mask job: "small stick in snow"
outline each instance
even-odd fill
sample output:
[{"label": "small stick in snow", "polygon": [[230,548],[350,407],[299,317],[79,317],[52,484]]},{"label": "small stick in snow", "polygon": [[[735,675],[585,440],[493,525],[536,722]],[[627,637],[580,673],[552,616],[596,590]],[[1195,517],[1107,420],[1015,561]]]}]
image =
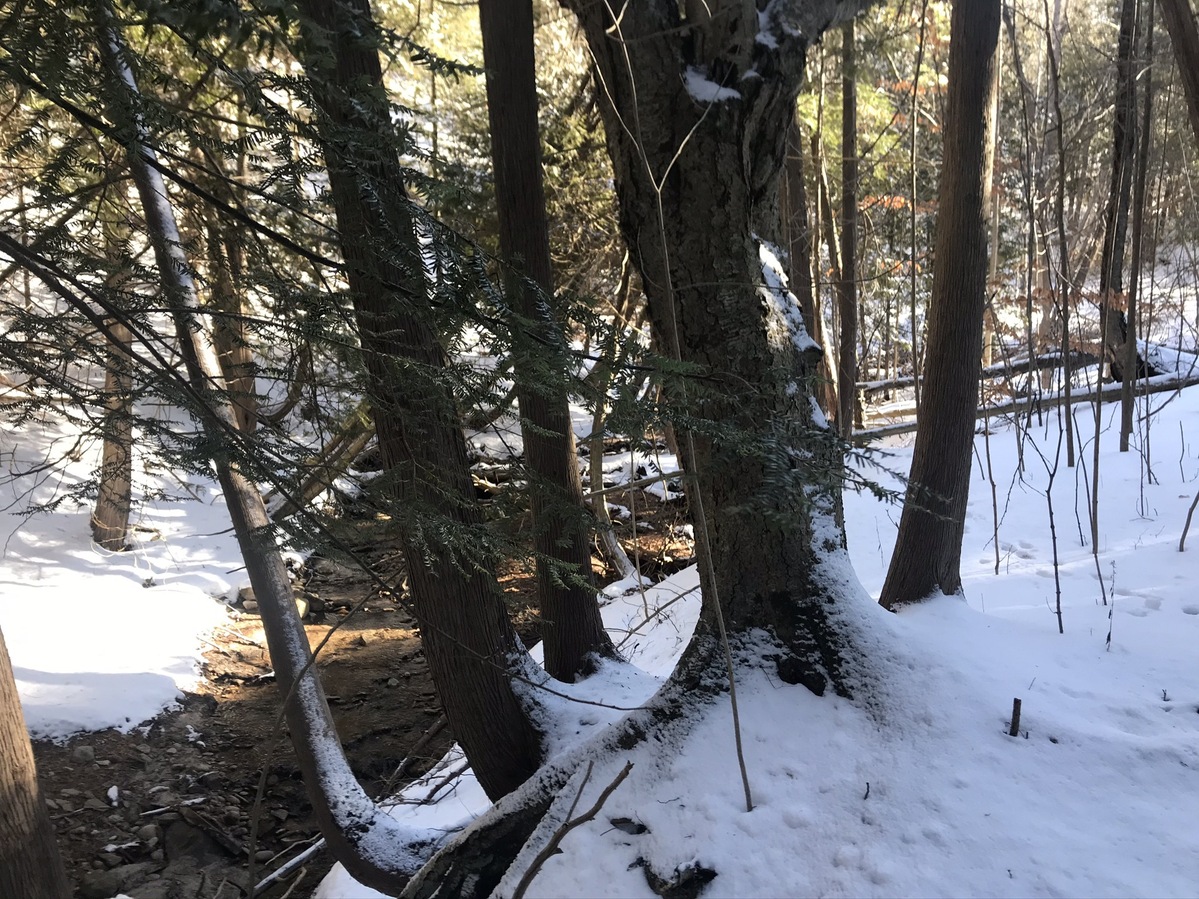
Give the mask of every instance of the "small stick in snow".
[{"label": "small stick in snow", "polygon": [[1021,709],[1021,700],[1014,697],[1011,720],[1011,724],[1008,732],[1008,736],[1015,737],[1019,736]]},{"label": "small stick in snow", "polygon": [[633,762],[628,762],[615,778],[601,793],[592,807],[576,818],[570,818],[590,777],[593,764],[590,760],[579,789],[563,823],[554,833],[546,845],[535,857],[518,884],[512,895],[512,899],[521,899],[545,862],[558,851],[559,846],[566,835],[575,828],[593,819],[598,813],[610,796],[629,774],[633,766]]},{"label": "small stick in snow", "polygon": [[1199,506],[1199,491],[1197,491],[1195,497],[1190,505],[1180,539],[1179,544],[1179,552],[1184,552],[1185,548],[1185,542],[1189,528],[1197,506]]}]

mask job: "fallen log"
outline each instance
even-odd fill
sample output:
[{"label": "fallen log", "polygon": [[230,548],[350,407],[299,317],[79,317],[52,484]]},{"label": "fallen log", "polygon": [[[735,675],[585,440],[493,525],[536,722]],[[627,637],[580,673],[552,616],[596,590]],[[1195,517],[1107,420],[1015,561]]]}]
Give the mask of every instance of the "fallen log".
[{"label": "fallen log", "polygon": [[[1064,394],[1041,394],[1037,397],[1017,399],[996,405],[979,408],[976,412],[976,418],[1025,412],[1032,408],[1050,409],[1065,403]],[[1171,375],[1163,375],[1137,381],[1134,388],[1134,395],[1141,396],[1177,390],[1199,384],[1199,374],[1182,377]],[[883,438],[916,432],[918,425],[916,420],[855,432],[851,438],[852,443],[861,446]],[[1097,395],[1104,401],[1120,401],[1122,384],[1112,383],[1101,388]],[[1093,390],[1083,394],[1072,393],[1071,403],[1092,402],[1097,394]]]}]

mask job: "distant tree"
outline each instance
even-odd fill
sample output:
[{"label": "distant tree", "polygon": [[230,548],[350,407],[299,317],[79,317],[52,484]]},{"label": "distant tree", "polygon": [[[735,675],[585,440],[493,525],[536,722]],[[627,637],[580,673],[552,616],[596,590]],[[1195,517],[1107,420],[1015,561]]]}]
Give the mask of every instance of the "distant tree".
[{"label": "distant tree", "polygon": [[507,288],[522,319],[514,325],[527,333],[513,341],[514,373],[517,382],[526,465],[534,481],[530,485],[539,605],[542,616],[546,671],[567,683],[593,663],[593,653],[614,653],[600,617],[591,570],[591,530],[585,509],[565,379],[537,378],[547,353],[565,354],[563,329],[551,307],[554,289],[542,170],[535,71],[533,9],[531,0],[479,0],[500,246]]},{"label": "distant tree", "polygon": [[947,105],[934,254],[933,292],[930,300],[924,388],[911,470],[897,540],[879,602],[888,608],[925,599],[937,592],[953,595],[961,590],[960,559],[973,454],[973,441],[981,359],[979,351],[986,300],[987,230],[985,201],[992,173],[987,169],[988,128],[993,127],[991,99],[1000,24],[1000,0],[955,0],[952,13]]},{"label": "distant tree", "polygon": [[1138,0],[1122,0],[1116,62],[1116,98],[1113,125],[1113,144],[1110,184],[1104,218],[1104,233],[1099,280],[1102,339],[1113,380],[1118,381],[1145,375],[1146,370],[1137,353],[1139,371],[1125,372],[1124,367],[1125,343],[1136,335],[1129,335],[1129,324],[1125,313],[1124,270],[1134,169],[1136,165],[1136,76],[1135,65]]},{"label": "distant tree", "polygon": [[24,899],[66,899],[72,893],[55,838],[54,828],[41,795],[33,753],[21,708],[11,662],[3,636],[0,631],[0,896]]},{"label": "distant tree", "polygon": [[857,69],[854,23],[852,19],[842,27],[842,125],[841,160],[842,186],[840,220],[840,265],[835,286],[839,313],[839,406],[836,421],[841,437],[847,439],[852,435],[858,406],[858,395],[856,387],[860,365],[866,362],[858,356],[860,302],[858,292],[858,224]]}]

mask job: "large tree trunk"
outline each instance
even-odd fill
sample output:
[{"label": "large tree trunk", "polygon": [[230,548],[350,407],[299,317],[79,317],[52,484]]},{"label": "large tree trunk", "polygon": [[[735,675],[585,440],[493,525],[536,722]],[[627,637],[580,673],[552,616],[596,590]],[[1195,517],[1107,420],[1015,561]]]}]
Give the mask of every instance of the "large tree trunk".
[{"label": "large tree trunk", "polygon": [[1187,0],[1158,0],[1171,41],[1184,89],[1190,121],[1195,134],[1197,148],[1199,146],[1199,28],[1196,24],[1196,17]]},{"label": "large tree trunk", "polygon": [[393,491],[423,648],[451,726],[484,789],[493,799],[506,794],[535,772],[541,760],[541,739],[512,683],[529,663],[513,630],[495,578],[478,559],[463,558],[463,541],[481,540],[482,521],[474,494],[456,403],[444,380],[446,357],[426,312],[430,307],[424,265],[396,151],[388,138],[393,132],[378,52],[378,36],[367,0],[304,0],[304,63],[311,79],[341,244],[368,378],[368,388],[389,489]]},{"label": "large tree trunk", "polygon": [[32,749],[22,713],[13,671],[2,632],[0,632],[0,896],[24,899],[66,899],[72,894],[55,838],[55,832],[41,795]]},{"label": "large tree trunk", "polygon": [[563,332],[549,304],[554,292],[539,136],[531,0],[479,0],[501,255],[507,267],[507,286],[524,321],[512,323],[519,339],[514,339],[514,370],[522,419],[525,460],[532,479],[530,486],[545,667],[552,677],[569,682],[593,664],[593,653],[615,653],[600,617],[591,570],[590,528],[584,504],[564,372],[538,377],[547,353],[556,352],[565,360]]},{"label": "large tree trunk", "polygon": [[[592,52],[618,197],[621,228],[641,273],[656,342],[700,375],[670,384],[675,400],[686,405],[687,415],[676,418],[692,504],[707,511],[697,525],[704,607],[690,659],[698,659],[723,620],[729,633],[768,627],[793,651],[779,668],[789,682],[845,690],[844,654],[849,640],[829,614],[838,589],[818,579],[818,553],[841,543],[834,524],[817,547],[813,519],[831,515],[839,462],[831,440],[813,424],[812,381],[821,350],[804,331],[801,311],[793,295],[772,289],[763,266],[774,267],[769,246],[780,234],[778,198],[787,137],[807,45],[856,6],[831,2],[773,4],[766,14],[746,0],[696,5],[692,19],[684,19],[673,0],[645,0],[620,7],[619,21],[606,4],[572,3]],[[699,421],[737,429],[736,439],[721,439]]]},{"label": "large tree trunk", "polygon": [[257,427],[258,413],[254,354],[250,340],[251,334],[247,324],[247,307],[235,279],[234,264],[229,255],[229,249],[236,242],[225,240],[214,210],[208,209],[205,218],[205,228],[212,288],[211,299],[215,311],[213,333],[222,368],[237,415],[239,427],[245,434],[253,434]]},{"label": "large tree trunk", "polygon": [[885,607],[922,600],[938,591],[951,595],[960,591],[960,557],[969,487],[980,362],[979,350],[986,296],[987,244],[986,200],[991,174],[987,164],[988,129],[994,125],[990,97],[995,71],[1000,15],[1000,0],[955,0],[952,13],[944,150],[940,183],[932,294],[930,300],[925,381],[910,480],[895,548],[880,600]]}]

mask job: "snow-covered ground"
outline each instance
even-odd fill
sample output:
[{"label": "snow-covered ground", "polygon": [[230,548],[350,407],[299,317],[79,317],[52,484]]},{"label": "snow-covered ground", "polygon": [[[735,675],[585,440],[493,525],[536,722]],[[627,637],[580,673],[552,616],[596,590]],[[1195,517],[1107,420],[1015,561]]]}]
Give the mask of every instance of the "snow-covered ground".
[{"label": "snow-covered ground", "polygon": [[[891,616],[872,605],[889,563],[899,512],[864,493],[846,496],[850,556],[864,589],[859,609],[878,682],[868,704],[815,696],[760,672],[747,674],[737,690],[755,810],[745,812],[727,703],[714,708],[675,745],[630,755],[637,765],[594,820],[572,831],[533,881],[528,896],[653,897],[641,865],[666,878],[696,863],[718,872],[706,896],[1193,896],[1199,883],[1199,837],[1191,820],[1199,802],[1199,670],[1193,665],[1199,636],[1199,532],[1186,554],[1177,550],[1186,510],[1199,484],[1199,389],[1141,399],[1140,413],[1154,408],[1148,435],[1142,418],[1132,454],[1116,453],[1115,404],[1103,409],[1098,565],[1090,552],[1087,490],[1094,428],[1090,406],[1075,410],[1086,471],[1066,469],[1064,449],[1053,489],[1064,634],[1058,634],[1053,552],[1044,493],[1049,476],[1038,450],[1052,463],[1059,424],[1053,413],[1027,437],[1024,476],[1018,477],[1016,432],[996,423],[989,441],[999,515],[999,575],[995,574],[992,497],[985,471],[986,442],[979,436],[962,565],[966,600],[942,598]],[[455,826],[487,806],[476,786],[468,784],[444,806],[401,805],[403,816],[422,826]],[[660,657],[662,639],[675,652],[699,597],[692,591],[672,606],[683,622],[666,618],[639,631],[640,648]],[[596,767],[577,807],[588,808],[627,760],[619,755]],[[376,896],[337,869],[316,894],[327,899]],[[891,445],[887,466],[904,473],[910,463],[910,436]],[[660,595],[680,595],[695,582],[692,570],[659,587]],[[1013,698],[1023,700],[1019,737],[1008,736]],[[525,855],[500,888],[508,896],[531,859]],[[647,828],[638,835],[611,824],[623,817]],[[418,799],[429,787],[417,784],[407,795]],[[1144,475],[1147,450],[1155,479]]]},{"label": "snow-covered ground", "polygon": [[65,498],[52,513],[25,514],[28,507],[67,496],[73,486],[90,477],[99,465],[99,446],[78,443],[78,429],[51,415],[44,420],[27,422],[19,430],[0,422],[0,625],[11,657],[29,730],[37,737],[61,739],[80,731],[114,727],[127,731],[174,702],[179,690],[194,686],[205,635],[228,619],[220,599],[246,580],[224,502],[214,482],[135,465],[135,478],[143,501],[134,514],[133,552],[109,553],[91,543],[90,507]]},{"label": "snow-covered ground", "polygon": [[[941,599],[890,616],[870,603],[885,577],[899,512],[866,494],[846,495],[850,556],[862,588],[857,606],[875,680],[869,703],[815,696],[760,673],[747,673],[737,689],[755,811],[744,811],[727,703],[717,705],[673,745],[634,754],[635,767],[595,820],[572,831],[531,884],[528,896],[652,896],[638,858],[664,877],[695,862],[718,872],[704,896],[828,895],[1190,896],[1199,888],[1199,670],[1194,661],[1199,638],[1199,521],[1181,555],[1177,546],[1187,508],[1199,487],[1199,388],[1141,399],[1133,453],[1116,453],[1115,405],[1105,406],[1100,473],[1099,555],[1092,557],[1087,505],[1094,430],[1091,406],[1075,410],[1084,469],[1066,469],[1064,448],[1053,491],[1064,634],[1058,634],[1054,556],[1044,492],[1059,433],[1055,411],[1028,436],[1023,477],[1017,476],[1017,438],[1010,426],[994,423],[989,445],[999,516],[997,576],[985,439],[979,436],[963,556],[965,600]],[[136,551],[115,557],[90,547],[87,510],[65,503],[52,515],[22,516],[29,479],[3,481],[0,615],[32,731],[49,737],[111,725],[127,728],[152,715],[192,678],[204,634],[225,615],[215,600],[244,580],[222,504],[212,485],[153,471],[144,482],[187,499],[144,505]],[[588,686],[618,690],[618,706],[644,701],[685,643],[699,601],[690,570],[647,594],[622,597],[604,609],[616,638],[648,675]],[[71,431],[52,422],[41,429],[0,429],[0,466],[10,472],[70,447]],[[396,812],[423,827],[456,827],[485,808],[482,792],[468,780],[435,806],[399,805]],[[96,459],[88,448],[38,478],[41,499],[93,469]],[[586,809],[627,759],[617,756],[594,770],[578,806]],[[594,706],[557,705],[557,712],[584,734],[603,724]],[[340,899],[374,895],[335,870],[318,895]],[[910,438],[898,438],[884,464],[903,473],[910,461]],[[1020,737],[1006,735],[1015,697],[1023,699]],[[621,817],[646,826],[639,835],[612,826]]]}]

